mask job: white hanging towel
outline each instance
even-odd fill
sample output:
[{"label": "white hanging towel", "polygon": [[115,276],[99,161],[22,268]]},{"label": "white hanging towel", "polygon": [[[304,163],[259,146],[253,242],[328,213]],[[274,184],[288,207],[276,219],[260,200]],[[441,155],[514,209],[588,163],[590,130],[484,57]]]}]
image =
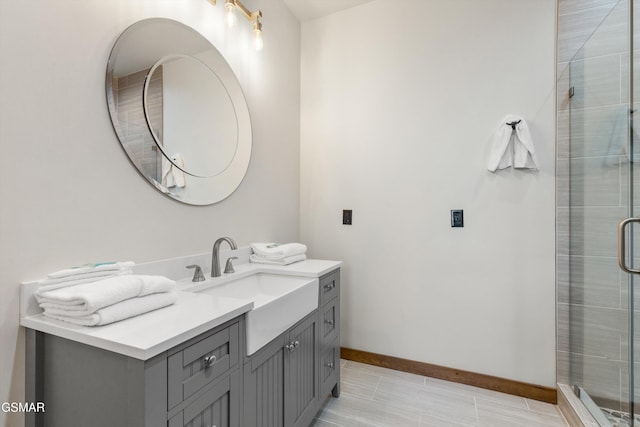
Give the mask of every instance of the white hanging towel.
[{"label": "white hanging towel", "polygon": [[[499,169],[502,169],[513,166],[514,168],[538,170],[538,162],[537,157],[529,129],[525,120],[521,117],[509,114],[503,118],[496,132],[494,141],[487,166],[489,171],[494,172]],[[515,129],[508,123],[515,123]],[[513,134],[513,147],[510,145]]]}]

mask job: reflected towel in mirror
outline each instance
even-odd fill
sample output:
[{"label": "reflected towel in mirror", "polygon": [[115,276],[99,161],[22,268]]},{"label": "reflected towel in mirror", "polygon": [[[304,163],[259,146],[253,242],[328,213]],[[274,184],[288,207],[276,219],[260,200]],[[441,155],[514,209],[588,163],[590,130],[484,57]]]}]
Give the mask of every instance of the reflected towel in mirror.
[{"label": "reflected towel in mirror", "polygon": [[172,155],[170,160],[163,156],[162,161],[162,184],[167,188],[175,187],[184,188],[186,184],[184,169],[184,163],[182,157],[178,152],[177,154]]}]

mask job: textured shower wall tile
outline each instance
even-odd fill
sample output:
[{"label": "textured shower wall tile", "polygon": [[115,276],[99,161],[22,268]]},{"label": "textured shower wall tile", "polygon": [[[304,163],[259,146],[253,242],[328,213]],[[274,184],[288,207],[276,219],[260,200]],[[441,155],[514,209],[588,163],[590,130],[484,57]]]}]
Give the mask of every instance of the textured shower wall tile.
[{"label": "textured shower wall tile", "polygon": [[612,360],[575,353],[571,353],[570,358],[570,385],[579,385],[583,387],[594,400],[618,401],[621,396],[621,371],[626,366],[625,362]]},{"label": "textured shower wall tile", "polygon": [[[618,246],[617,227],[619,222],[627,216],[627,210],[623,207],[575,207],[570,210],[571,235],[570,242],[570,250],[572,255],[594,256],[609,257],[613,254],[617,254]],[[568,239],[568,235],[563,237]]]},{"label": "textured shower wall tile", "polygon": [[557,347],[558,351],[570,352],[570,337],[569,333],[570,317],[569,313],[570,311],[570,305],[566,303],[558,303],[557,306],[556,332],[557,336]]},{"label": "textured shower wall tile", "polygon": [[566,158],[561,158],[556,160],[556,207],[569,207],[570,201],[570,160]]},{"label": "textured shower wall tile", "polygon": [[[629,84],[630,80],[629,77],[630,73],[629,60],[629,54],[620,54],[621,80],[620,92],[621,102],[628,106],[629,98]],[[633,98],[634,102],[640,101],[640,50],[636,49],[634,52],[633,70],[634,76],[634,88]]]},{"label": "textured shower wall tile", "polygon": [[[635,307],[633,320],[634,326],[634,335],[633,339],[634,345],[634,355],[633,355],[635,363],[640,363],[640,307]],[[621,360],[625,361],[629,361],[629,356],[628,352],[629,348],[629,335],[622,335],[620,343],[621,347]],[[636,372],[640,372],[640,371],[636,370]]]},{"label": "textured shower wall tile", "polygon": [[568,62],[574,57],[589,39],[613,8],[613,4],[607,4],[603,6],[584,9],[571,13],[566,13],[558,15],[558,62]]},{"label": "textured shower wall tile", "polygon": [[572,256],[570,259],[570,271],[571,283],[569,287],[570,300],[571,304],[605,307],[610,308],[622,308],[620,303],[621,299],[621,294],[620,271],[617,258],[613,257],[592,257]]},{"label": "textured shower wall tile", "polygon": [[571,85],[570,66],[568,62],[557,64],[557,107],[558,111],[564,111],[568,112],[570,105],[569,90]]},{"label": "textured shower wall tile", "polygon": [[592,34],[584,45],[576,55],[574,59],[578,59],[590,58],[617,53],[629,52],[629,16],[628,11],[629,5],[628,0],[620,0],[610,11],[601,23]]},{"label": "textured shower wall tile", "polygon": [[573,61],[570,66],[571,83],[575,90],[575,94],[571,99],[571,106],[572,110],[599,106],[614,105],[620,104],[620,55],[609,55],[599,57]]},{"label": "textured shower wall tile", "polygon": [[556,212],[556,249],[557,255],[570,255],[570,237],[569,233],[570,221],[570,209],[565,207],[557,207]]},{"label": "textured shower wall tile", "polygon": [[570,172],[571,187],[570,196],[571,206],[619,206],[620,202],[620,176],[619,157],[597,157],[595,158],[585,158],[571,159]]},{"label": "textured shower wall tile", "polygon": [[617,0],[558,0],[558,13],[559,15],[576,12],[596,7],[600,7],[607,6],[612,7],[616,4]]},{"label": "textured shower wall tile", "polygon": [[556,355],[556,365],[557,379],[557,383],[562,384],[571,384],[570,375],[570,362],[569,364],[570,357],[570,353],[567,351],[563,351],[559,349]]},{"label": "textured shower wall tile", "polygon": [[568,334],[571,330],[570,341],[570,349],[572,353],[579,353],[591,356],[600,357],[616,360],[621,360],[621,349],[620,344],[621,336],[626,336],[627,327],[627,310],[575,305],[571,304],[569,308],[570,312],[570,318],[569,329],[559,329],[559,333]]},{"label": "textured shower wall tile", "polygon": [[570,121],[571,116],[569,110],[563,111],[558,111],[557,116],[557,148],[556,152],[557,158],[568,158],[570,155],[571,130]]},{"label": "textured shower wall tile", "polygon": [[559,145],[561,136],[563,143],[570,145],[567,149],[563,149],[562,153],[573,158],[590,157],[617,156],[625,152],[628,135],[628,106],[619,104],[610,106],[603,106],[585,109],[575,109],[569,114],[558,115],[558,120],[563,122],[562,133],[559,133]]},{"label": "textured shower wall tile", "polygon": [[556,273],[557,295],[557,302],[562,303],[570,303],[570,257],[566,255],[556,255]]}]

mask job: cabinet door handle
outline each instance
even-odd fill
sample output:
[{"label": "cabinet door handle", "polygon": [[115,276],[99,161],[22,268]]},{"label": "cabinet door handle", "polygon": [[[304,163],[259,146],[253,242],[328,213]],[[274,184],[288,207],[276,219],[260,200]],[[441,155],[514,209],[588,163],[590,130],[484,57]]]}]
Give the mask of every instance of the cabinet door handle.
[{"label": "cabinet door handle", "polygon": [[325,323],[330,325],[331,326],[335,325],[334,324],[334,320],[330,319],[326,320],[325,319]]},{"label": "cabinet door handle", "polygon": [[299,346],[300,342],[296,340],[295,342],[290,342],[289,344],[285,345],[285,349],[289,351],[292,351]]},{"label": "cabinet door handle", "polygon": [[203,358],[203,364],[205,369],[209,368],[214,365],[217,359],[218,358],[214,355],[210,355]]},{"label": "cabinet door handle", "polygon": [[327,367],[331,369],[335,368],[334,367],[334,362],[330,362],[326,364],[326,368]]},{"label": "cabinet door handle", "polygon": [[332,290],[335,286],[335,282],[331,282],[332,283],[325,284],[324,287],[326,290]]}]

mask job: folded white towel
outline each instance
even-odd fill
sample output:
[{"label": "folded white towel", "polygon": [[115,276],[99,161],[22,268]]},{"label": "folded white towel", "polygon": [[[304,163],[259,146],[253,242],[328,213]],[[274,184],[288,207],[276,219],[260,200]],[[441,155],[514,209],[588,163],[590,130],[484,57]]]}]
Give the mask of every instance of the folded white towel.
[{"label": "folded white towel", "polygon": [[132,269],[124,269],[126,270],[110,271],[97,271],[83,274],[79,274],[59,279],[50,279],[50,278],[40,281],[38,289],[39,292],[44,292],[65,287],[94,282],[112,277],[128,274],[132,274]]},{"label": "folded white towel", "polygon": [[132,298],[152,294],[172,291],[175,287],[174,281],[162,276],[124,275],[88,283],[61,288],[43,292],[38,289],[35,294],[41,309],[54,309],[79,312],[88,315],[101,308]]},{"label": "folded white towel", "polygon": [[174,304],[178,295],[174,292],[167,293],[157,293],[129,299],[123,301],[100,309],[93,313],[80,316],[76,316],[69,314],[72,312],[61,312],[50,309],[44,310],[44,315],[51,318],[83,326],[93,326],[104,325],[139,315]]},{"label": "folded white towel", "polygon": [[76,276],[78,275],[92,273],[105,272],[109,273],[126,270],[129,270],[136,264],[130,260],[125,262],[114,262],[91,264],[61,270],[48,274],[47,278],[54,279],[58,279]]},{"label": "folded white towel", "polygon": [[[487,167],[489,171],[494,172],[498,169],[503,169],[512,166],[515,168],[532,169],[538,170],[538,163],[536,153],[528,126],[525,120],[521,117],[514,115],[507,115],[502,120],[496,132]],[[518,122],[515,126],[515,131],[509,123]],[[513,137],[513,149],[510,143]]]},{"label": "folded white towel", "polygon": [[294,255],[280,259],[270,259],[258,256],[254,255],[250,255],[250,261],[253,263],[257,263],[275,265],[288,265],[297,262],[306,260],[306,255],[302,254]]},{"label": "folded white towel", "polygon": [[299,243],[278,244],[276,243],[253,243],[251,246],[255,255],[266,259],[279,260],[295,255],[305,254],[307,250],[306,245]]}]

